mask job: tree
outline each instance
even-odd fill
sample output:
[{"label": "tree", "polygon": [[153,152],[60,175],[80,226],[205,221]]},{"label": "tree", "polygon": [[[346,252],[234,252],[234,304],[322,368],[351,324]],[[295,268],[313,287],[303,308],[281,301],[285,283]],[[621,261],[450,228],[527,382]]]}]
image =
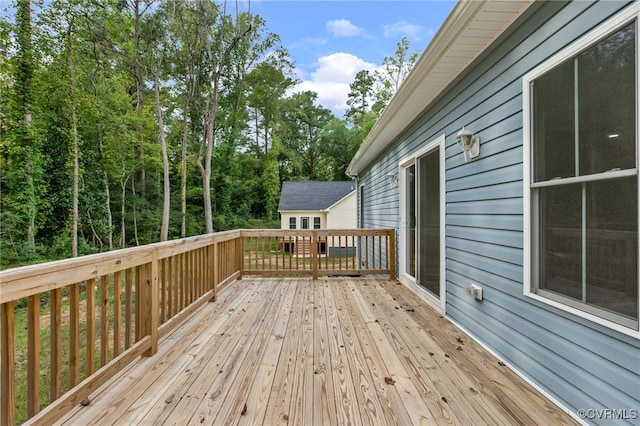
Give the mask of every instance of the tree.
[{"label": "tree", "polygon": [[363,127],[366,114],[369,110],[370,102],[373,92],[375,79],[370,74],[368,70],[361,70],[356,75],[354,80],[350,85],[350,90],[348,97],[347,104],[350,108],[346,111],[345,116],[354,123],[356,123]]},{"label": "tree", "polygon": [[213,148],[215,141],[215,123],[218,112],[221,83],[229,56],[240,40],[251,31],[251,25],[241,26],[242,20],[237,18],[235,24],[223,8],[222,12],[215,4],[200,2],[199,5],[205,38],[204,44],[205,62],[208,67],[208,74],[210,81],[210,89],[206,94],[206,103],[207,107],[204,116],[205,130],[197,160],[197,165],[202,177],[203,187],[203,196],[206,233],[213,232],[211,192],[211,178],[213,154]]},{"label": "tree", "polygon": [[404,37],[397,44],[394,56],[384,58],[381,71],[376,71],[376,79],[378,80],[379,86],[375,94],[376,101],[373,107],[374,111],[379,114],[397,91],[413,67],[418,57],[418,52],[409,53],[410,45],[408,38]]},{"label": "tree", "polygon": [[297,167],[296,173],[297,177],[313,180],[322,180],[327,179],[328,172],[326,167],[326,163],[320,148],[322,130],[332,117],[331,110],[316,105],[317,93],[306,91],[293,94],[286,102],[283,117],[284,125],[282,141],[289,149],[289,158]]}]

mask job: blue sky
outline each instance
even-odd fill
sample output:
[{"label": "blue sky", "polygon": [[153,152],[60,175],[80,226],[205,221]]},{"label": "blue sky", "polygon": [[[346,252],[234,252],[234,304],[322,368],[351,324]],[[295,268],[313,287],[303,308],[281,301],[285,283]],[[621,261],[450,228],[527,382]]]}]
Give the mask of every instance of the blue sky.
[{"label": "blue sky", "polygon": [[260,15],[267,21],[267,28],[272,32],[279,34],[295,65],[297,78],[301,80],[299,90],[312,90],[318,93],[319,103],[333,111],[337,116],[342,117],[345,108],[349,86],[358,71],[365,69],[372,71],[379,67],[385,57],[394,55],[397,43],[405,36],[409,39],[411,50],[422,53],[453,7],[456,2],[441,0],[385,1],[362,0],[358,1],[303,1],[253,0],[251,4],[251,11]]}]

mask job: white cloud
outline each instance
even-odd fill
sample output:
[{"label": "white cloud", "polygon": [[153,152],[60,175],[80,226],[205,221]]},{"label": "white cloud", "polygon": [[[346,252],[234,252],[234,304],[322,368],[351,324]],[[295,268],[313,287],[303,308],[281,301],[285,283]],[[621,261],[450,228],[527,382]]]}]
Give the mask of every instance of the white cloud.
[{"label": "white cloud", "polygon": [[[365,69],[372,72],[377,68],[376,64],[367,62],[357,56],[347,53],[334,53],[320,58],[319,57],[316,69],[309,74],[310,78],[304,79],[295,88],[296,92],[309,90],[318,93],[318,103],[324,107],[332,110],[340,118],[347,108],[347,102],[349,90],[349,86],[354,80],[356,74],[360,71]],[[298,75],[301,75],[298,69]]]},{"label": "white cloud", "polygon": [[366,30],[362,28],[353,25],[349,20],[341,19],[336,20],[328,21],[326,25],[327,31],[331,33],[336,37],[351,37],[362,36],[366,35]]},{"label": "white cloud", "polygon": [[420,35],[422,31],[421,25],[411,24],[405,21],[399,21],[399,22],[383,26],[383,33],[385,37],[403,36],[407,36],[412,38],[416,40],[420,40]]}]

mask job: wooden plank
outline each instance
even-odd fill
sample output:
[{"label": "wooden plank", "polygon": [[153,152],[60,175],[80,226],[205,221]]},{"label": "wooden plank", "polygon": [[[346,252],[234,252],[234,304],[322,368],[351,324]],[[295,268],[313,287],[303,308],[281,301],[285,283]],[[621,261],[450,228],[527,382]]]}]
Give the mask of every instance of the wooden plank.
[{"label": "wooden plank", "polygon": [[314,402],[313,407],[313,423],[319,425],[328,424],[338,418],[337,414],[336,401],[333,397],[334,389],[331,353],[330,352],[329,321],[327,317],[326,301],[323,294],[324,288],[329,285],[324,282],[316,284],[313,289],[314,293],[315,306],[314,313],[314,370],[313,393]]},{"label": "wooden plank", "polygon": [[122,283],[121,281],[122,275],[121,271],[117,271],[114,275],[114,312],[113,316],[114,320],[114,357],[117,357],[121,353],[122,337],[122,301],[121,297],[122,291]]},{"label": "wooden plank", "polygon": [[86,347],[85,345],[86,351],[86,377],[90,376],[95,370],[95,289],[96,279],[89,279],[86,284]]},{"label": "wooden plank", "polygon": [[110,332],[109,319],[109,276],[102,276],[101,279],[100,295],[101,299],[100,304],[100,316],[101,338],[101,343],[100,347],[101,351],[100,358],[100,366],[103,366],[108,363],[109,351],[109,336]]},{"label": "wooden plank", "polygon": [[[200,311],[189,321],[189,325],[178,329],[164,340],[157,357],[143,359],[122,378],[111,390],[116,397],[97,400],[94,405],[73,419],[74,423],[90,425],[107,416],[117,424],[161,424],[160,418],[169,414],[180,400],[179,389],[186,388],[192,383],[187,380],[209,375],[209,371],[199,366],[209,360],[208,351],[218,346],[220,335],[218,331],[231,317],[235,320],[242,313],[240,307],[251,293],[240,288],[238,292],[231,291],[218,305],[202,304],[210,309]],[[184,424],[191,415],[183,414],[183,420],[178,424]]]},{"label": "wooden plank", "polygon": [[219,258],[219,245],[220,244],[216,243],[209,247],[209,268],[210,272],[209,277],[213,291],[213,297],[211,298],[211,302],[217,301],[218,288],[219,276],[218,270]]},{"label": "wooden plank", "polygon": [[[332,397],[336,402],[336,413],[335,420],[341,424],[347,424],[362,425],[362,419],[359,414],[358,405],[359,401],[355,391],[352,377],[350,371],[352,367],[349,362],[348,349],[343,334],[343,328],[338,314],[338,310],[343,308],[337,306],[332,294],[329,282],[320,297],[324,301],[326,313],[328,336],[328,348],[330,355],[330,372],[333,377],[333,393]],[[323,424],[332,419],[323,419]]]},{"label": "wooden plank", "polygon": [[363,298],[355,298],[362,312],[367,312],[367,315],[374,320],[367,321],[367,326],[381,355],[385,359],[389,374],[389,379],[398,390],[404,405],[411,419],[411,424],[435,424],[435,421],[428,406],[422,398],[421,393],[411,379],[411,374],[405,367],[400,356],[396,351],[393,342],[396,338],[394,331],[388,327],[383,327],[386,322],[384,316],[374,312],[376,305],[372,306],[365,304]]},{"label": "wooden plank", "polygon": [[277,369],[287,331],[290,326],[289,321],[291,316],[296,290],[296,286],[285,286],[281,284],[286,289],[281,302],[276,301],[280,306],[276,316],[273,320],[273,328],[267,346],[260,364],[255,374],[254,381],[247,398],[247,410],[244,415],[241,415],[238,424],[242,426],[250,426],[263,424],[273,387]]},{"label": "wooden plank", "polygon": [[[435,319],[433,315],[429,315],[430,308],[423,302],[413,296],[409,290],[400,286],[394,286],[383,284],[383,287],[407,309],[415,309],[415,316],[419,327],[430,334],[438,346],[442,348],[457,348],[448,352],[450,360],[460,369],[474,379],[480,385],[474,389],[489,403],[501,405],[513,420],[509,421],[535,424],[548,423],[550,418],[556,417],[557,424],[566,422],[565,417],[557,407],[518,376],[504,366],[500,365],[497,359],[446,319],[439,316]],[[527,407],[538,407],[533,409]]]},{"label": "wooden plank", "polygon": [[59,398],[62,392],[61,386],[62,366],[61,330],[62,304],[62,294],[61,289],[56,289],[51,291],[50,298],[50,368],[49,372],[50,380],[50,400],[53,401]]},{"label": "wooden plank", "polygon": [[148,262],[151,256],[150,249],[139,247],[125,253],[110,252],[59,261],[38,265],[33,265],[6,271],[0,271],[0,303],[59,288],[112,273],[130,267]]},{"label": "wooden plank", "polygon": [[0,404],[0,424],[5,425],[14,425],[15,379],[15,333],[14,326],[15,322],[14,301],[0,304],[0,321],[1,329],[0,352]]},{"label": "wooden plank", "polygon": [[309,394],[308,390],[313,388],[313,312],[314,304],[312,286],[312,281],[302,280],[298,282],[305,287],[304,298],[300,300],[302,310],[299,325],[301,329],[301,333],[295,357],[296,361],[293,371],[293,384],[291,404],[291,412],[290,421],[294,424],[310,424],[313,420],[313,399]]},{"label": "wooden plank", "polygon": [[[207,353],[203,355],[204,361],[190,372],[191,379],[185,383],[186,387],[175,390],[175,404],[169,404],[166,411],[161,418],[153,420],[158,423],[183,423],[190,420],[198,423],[203,417],[205,423],[212,423],[221,408],[230,385],[238,372],[242,367],[242,360],[250,349],[252,340],[249,336],[258,326],[262,321],[266,313],[266,309],[273,300],[272,285],[258,285],[250,284],[251,295],[249,301],[243,305],[241,309],[236,310],[225,323],[225,327],[219,331],[220,335],[220,343],[209,348]],[[204,372],[215,372],[208,375]]]},{"label": "wooden plank", "polygon": [[213,419],[214,424],[237,424],[241,417],[245,416],[251,411],[256,411],[258,401],[249,398],[251,387],[255,379],[264,377],[257,374],[261,361],[264,357],[270,358],[267,362],[271,363],[274,359],[273,353],[265,354],[280,309],[286,288],[280,285],[278,281],[273,281],[277,286],[269,290],[269,296],[265,300],[262,308],[264,315],[257,327],[251,327],[250,335],[246,337],[247,349],[244,358],[239,357],[239,368],[228,388],[227,395],[224,401],[220,400],[221,406],[217,407],[209,402],[211,398],[206,399],[207,403],[200,406],[207,409],[202,417],[198,416],[194,420],[207,423],[207,419]]},{"label": "wooden plank", "polygon": [[[458,423],[467,424],[482,419],[500,419],[503,415],[491,405],[481,401],[483,395],[476,390],[481,389],[482,384],[470,379],[458,369],[450,360],[451,353],[455,348],[445,349],[436,344],[429,333],[425,333],[415,322],[413,318],[414,312],[408,312],[381,287],[379,282],[368,282],[357,289],[373,304],[371,308],[378,315],[383,317],[384,330],[406,369],[412,372],[412,380],[421,391],[432,415],[443,418],[443,423],[453,416]],[[429,376],[430,371],[440,371],[439,375]],[[430,357],[424,357],[425,352]]]},{"label": "wooden plank", "polygon": [[69,383],[71,388],[77,385],[80,381],[80,295],[80,284],[75,283],[69,287],[69,361]]},{"label": "wooden plank", "polygon": [[353,385],[358,401],[358,414],[364,424],[376,425],[381,424],[410,424],[411,420],[394,385],[387,382],[391,375],[388,371],[384,361],[369,333],[357,306],[352,300],[358,293],[352,292],[346,280],[334,280],[326,291],[330,292],[326,297],[334,300],[340,325],[342,332]]},{"label": "wooden plank", "polygon": [[27,324],[28,332],[28,351],[27,355],[28,369],[27,377],[28,391],[28,396],[27,407],[28,417],[32,417],[40,411],[40,295],[33,295],[28,298],[27,314],[28,316]]},{"label": "wooden plank", "polygon": [[160,289],[159,276],[159,264],[156,252],[152,256],[152,261],[148,267],[150,274],[150,294],[151,298],[150,303],[150,310],[149,325],[151,340],[151,348],[142,356],[152,356],[157,352],[158,346],[158,331],[160,324],[159,293]]},{"label": "wooden plank", "polygon": [[146,350],[147,350],[150,344],[150,338],[144,338],[111,362],[97,371],[91,378],[83,381],[77,386],[68,391],[65,395],[49,405],[29,421],[29,424],[35,426],[49,426],[59,419],[81,402],[118,372],[128,366]]},{"label": "wooden plank", "polygon": [[[285,280],[257,279],[239,281],[222,291],[218,303],[208,303],[209,294],[200,298],[192,316],[163,340],[156,357],[142,359],[96,391],[89,406],[73,408],[76,416],[64,416],[72,424],[116,423],[121,424],[248,424],[254,425],[307,424],[399,424],[522,424],[526,418],[510,407],[522,395],[525,402],[518,410],[536,412],[527,418],[541,424],[568,424],[572,422],[559,411],[552,414],[532,397],[524,397],[527,392],[536,392],[525,385],[525,390],[511,389],[523,382],[507,369],[489,365],[481,347],[470,342],[458,342],[450,333],[456,328],[431,310],[403,287],[387,281],[344,278],[315,281],[308,279]],[[491,367],[493,371],[481,377],[479,371]],[[489,389],[493,386],[501,388],[502,395]],[[458,366],[457,356],[468,358]],[[322,378],[321,371],[335,372]],[[464,346],[458,351],[453,344]],[[162,328],[172,325],[170,320]]]},{"label": "wooden plank", "polygon": [[272,389],[267,406],[263,425],[279,425],[296,424],[289,421],[293,418],[291,404],[295,387],[294,374],[298,362],[297,355],[299,343],[302,339],[303,332],[301,325],[303,310],[303,302],[307,296],[308,287],[302,280],[287,280],[286,285],[295,288],[294,302],[290,313],[289,326],[284,336],[282,348],[276,369]]},{"label": "wooden plank", "polygon": [[125,349],[128,349],[131,345],[132,328],[132,324],[133,306],[132,308],[133,300],[133,284],[132,269],[127,269],[125,272]]}]

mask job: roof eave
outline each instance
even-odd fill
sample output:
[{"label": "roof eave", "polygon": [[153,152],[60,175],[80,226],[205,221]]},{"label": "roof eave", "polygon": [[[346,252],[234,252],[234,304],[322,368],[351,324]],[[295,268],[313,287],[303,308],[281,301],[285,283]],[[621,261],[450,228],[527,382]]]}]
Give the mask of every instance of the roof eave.
[{"label": "roof eave", "polygon": [[469,0],[459,0],[421,56],[354,156],[347,169],[347,176],[356,177],[369,164],[408,126],[483,52],[535,1],[533,0],[482,1]]}]

